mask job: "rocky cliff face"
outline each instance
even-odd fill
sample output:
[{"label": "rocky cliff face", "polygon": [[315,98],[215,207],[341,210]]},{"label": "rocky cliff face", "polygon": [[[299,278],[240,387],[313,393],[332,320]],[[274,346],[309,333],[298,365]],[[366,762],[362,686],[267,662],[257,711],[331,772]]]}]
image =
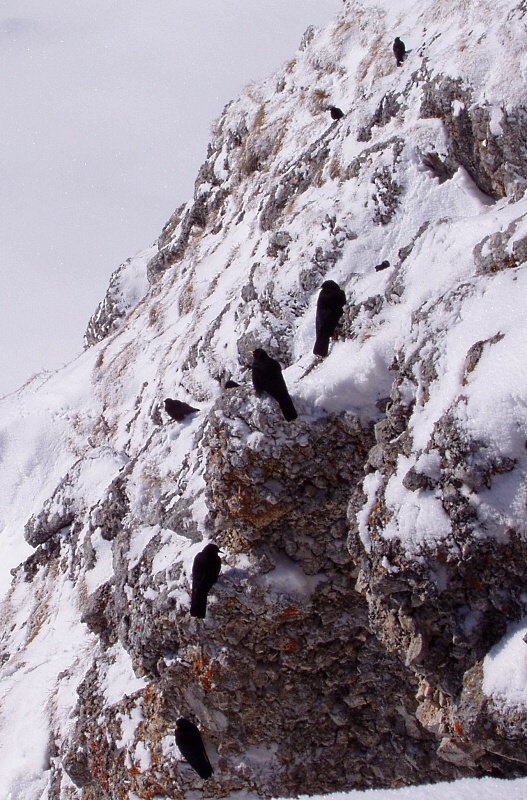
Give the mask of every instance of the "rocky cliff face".
[{"label": "rocky cliff face", "polygon": [[[14,577],[3,602],[2,681],[5,697],[0,723],[7,730],[15,708],[33,716],[39,733],[23,758],[3,745],[7,791],[16,786],[21,798],[104,800],[244,793],[269,796],[415,783],[464,776],[527,774],[524,744],[525,709],[488,689],[485,657],[525,610],[526,372],[522,362],[527,289],[526,98],[518,68],[525,46],[525,10],[521,2],[451,4],[452,33],[444,32],[434,4],[408,2],[394,8],[350,1],[326,30],[308,30],[297,55],[266,83],[250,87],[219,119],[191,201],[174,212],[156,246],[119,269],[87,330],[87,351],[73,365],[6,400],[3,428],[8,559]],[[257,399],[250,384],[250,351],[259,345],[279,359],[300,417],[287,424],[271,398]],[[341,334],[323,362],[312,356],[317,289],[327,276],[339,282],[348,297]],[[223,568],[203,622],[188,615],[192,559],[208,539],[222,546]],[[174,742],[174,722],[182,714],[200,725],[215,775],[204,783],[181,758]],[[200,411],[180,424],[169,420],[161,405],[167,395],[191,402]],[[408,57],[398,68],[390,48],[395,34],[407,39]],[[325,109],[330,102],[343,106],[344,118],[333,123]],[[35,423],[14,433],[21,411]],[[231,377],[240,387],[221,389]]]}]

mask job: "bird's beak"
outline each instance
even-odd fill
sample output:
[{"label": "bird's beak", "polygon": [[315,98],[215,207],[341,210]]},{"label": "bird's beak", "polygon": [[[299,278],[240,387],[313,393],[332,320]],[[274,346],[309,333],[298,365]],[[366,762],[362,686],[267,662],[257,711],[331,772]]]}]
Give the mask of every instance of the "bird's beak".
[{"label": "bird's beak", "polygon": [[252,350],[247,351],[250,353],[248,354],[254,355],[254,351]]}]

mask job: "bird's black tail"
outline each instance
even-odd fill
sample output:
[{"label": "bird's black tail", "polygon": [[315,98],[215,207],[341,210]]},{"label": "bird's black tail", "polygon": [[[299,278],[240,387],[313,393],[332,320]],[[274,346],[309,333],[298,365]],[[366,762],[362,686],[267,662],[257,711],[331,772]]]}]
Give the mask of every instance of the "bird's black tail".
[{"label": "bird's black tail", "polygon": [[313,350],[313,354],[322,357],[327,357],[329,350],[329,343],[330,339],[329,336],[320,336],[316,338],[315,344]]},{"label": "bird's black tail", "polygon": [[204,760],[203,764],[197,765],[195,769],[198,774],[201,778],[205,780],[211,777],[213,773],[213,770],[207,755],[205,751],[203,751]]},{"label": "bird's black tail", "polygon": [[291,399],[289,395],[287,397],[283,397],[279,402],[280,408],[283,414],[286,421],[291,421],[297,418],[298,416],[297,412]]},{"label": "bird's black tail", "polygon": [[198,618],[203,619],[206,617],[207,595],[206,593],[193,593],[191,600],[190,615]]}]

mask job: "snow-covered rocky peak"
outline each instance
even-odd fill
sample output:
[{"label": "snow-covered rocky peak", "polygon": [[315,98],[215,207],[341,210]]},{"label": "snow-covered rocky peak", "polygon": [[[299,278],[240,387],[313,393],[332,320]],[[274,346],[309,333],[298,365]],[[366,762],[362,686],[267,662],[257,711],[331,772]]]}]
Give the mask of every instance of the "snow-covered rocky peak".
[{"label": "snow-covered rocky peak", "polygon": [[[268,80],[246,89],[216,122],[192,200],[175,211],[156,244],[120,267],[88,327],[86,351],[61,371],[39,376],[0,403],[2,636],[0,659],[0,790],[20,800],[190,797],[197,788],[208,796],[273,795],[431,781],[465,775],[521,775],[527,772],[523,734],[527,696],[522,684],[525,595],[527,376],[524,354],[527,285],[526,39],[524,2],[350,2],[324,30],[308,30],[296,55]],[[273,399],[255,397],[250,376],[251,351],[261,346],[280,361],[299,419],[286,423]],[[324,360],[313,356],[317,295],[324,279],[336,280],[347,296],[341,332]],[[210,538],[222,546],[223,568],[203,621],[188,616],[193,558]],[[180,714],[200,725],[215,775],[205,783],[182,759],[174,740],[174,722]],[[181,423],[171,420],[162,406],[168,396],[198,408]],[[408,56],[398,67],[391,48],[395,35],[404,39]],[[327,109],[332,104],[345,113],[334,122]]]}]

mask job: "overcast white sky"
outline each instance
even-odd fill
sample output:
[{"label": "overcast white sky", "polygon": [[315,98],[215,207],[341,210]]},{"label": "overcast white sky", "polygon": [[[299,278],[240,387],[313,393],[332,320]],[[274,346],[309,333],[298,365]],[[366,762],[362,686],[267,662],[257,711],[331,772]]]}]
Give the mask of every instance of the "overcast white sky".
[{"label": "overcast white sky", "polygon": [[35,372],[58,367],[81,352],[86,323],[105,291],[111,274],[120,263],[154,241],[173,210],[191,195],[195,176],[205,154],[211,125],[224,106],[251,80],[265,77],[294,53],[308,24],[322,25],[342,7],[342,0],[145,0],[141,4],[134,0],[0,0],[0,268],[2,273],[0,303],[0,395],[16,389]]}]

